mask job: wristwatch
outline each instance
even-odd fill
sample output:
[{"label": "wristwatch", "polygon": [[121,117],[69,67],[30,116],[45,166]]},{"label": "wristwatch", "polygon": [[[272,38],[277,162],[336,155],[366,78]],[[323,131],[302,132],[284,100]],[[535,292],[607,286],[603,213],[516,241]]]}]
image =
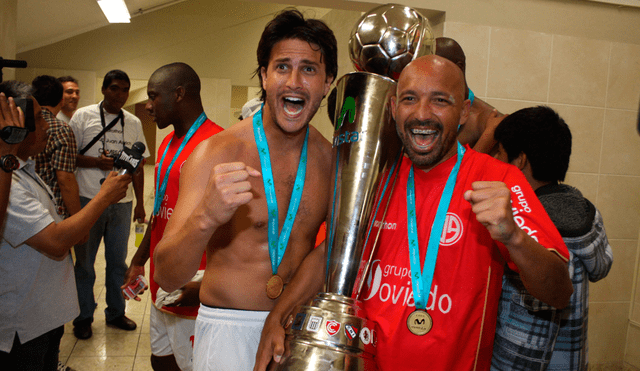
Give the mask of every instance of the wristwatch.
[{"label": "wristwatch", "polygon": [[19,162],[15,155],[9,154],[8,154],[1,157],[0,158],[0,166],[5,172],[9,173],[19,168]]}]

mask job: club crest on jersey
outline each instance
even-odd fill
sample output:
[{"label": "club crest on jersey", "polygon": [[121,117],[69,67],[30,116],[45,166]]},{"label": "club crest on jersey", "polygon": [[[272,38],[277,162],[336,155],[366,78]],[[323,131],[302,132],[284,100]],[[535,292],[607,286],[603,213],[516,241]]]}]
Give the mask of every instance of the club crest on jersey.
[{"label": "club crest on jersey", "polygon": [[448,212],[446,215],[446,217],[440,241],[441,246],[449,246],[454,244],[458,242],[462,236],[463,232],[463,226],[461,218],[457,214]]},{"label": "club crest on jersey", "polygon": [[345,326],[345,334],[349,340],[352,340],[357,337],[358,330],[359,329],[354,326],[347,324]]},{"label": "club crest on jersey", "polygon": [[326,331],[330,336],[333,336],[339,332],[341,325],[342,324],[334,320],[328,320],[325,325]]}]

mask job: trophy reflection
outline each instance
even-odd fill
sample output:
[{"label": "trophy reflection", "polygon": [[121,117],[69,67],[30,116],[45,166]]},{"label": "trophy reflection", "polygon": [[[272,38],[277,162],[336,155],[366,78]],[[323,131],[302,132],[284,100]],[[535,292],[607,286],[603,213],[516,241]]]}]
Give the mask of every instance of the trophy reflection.
[{"label": "trophy reflection", "polygon": [[384,220],[386,205],[382,201],[392,189],[396,166],[402,155],[402,146],[391,115],[390,99],[395,94],[397,77],[404,66],[417,57],[434,52],[434,39],[427,20],[411,8],[394,4],[380,6],[363,15],[354,28],[349,44],[351,58],[357,70],[368,72],[356,72],[345,75],[337,83],[336,111],[334,115],[333,159],[331,184],[333,192],[327,224],[326,252],[327,266],[324,292],[319,294],[308,304],[297,308],[292,323],[286,330],[285,351],[279,364],[271,364],[268,370],[375,370],[376,324],[368,320],[362,302],[357,299],[370,259],[362,256],[365,246],[375,245],[376,235],[371,233],[374,220]]}]

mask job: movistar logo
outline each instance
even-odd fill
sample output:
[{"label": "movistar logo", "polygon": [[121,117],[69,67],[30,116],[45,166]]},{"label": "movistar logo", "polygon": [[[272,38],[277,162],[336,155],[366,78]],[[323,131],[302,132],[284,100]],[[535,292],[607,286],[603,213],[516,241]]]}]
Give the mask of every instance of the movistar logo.
[{"label": "movistar logo", "polygon": [[346,97],[340,114],[336,123],[336,130],[340,129],[348,113],[349,123],[353,123],[355,118],[356,109],[355,104],[355,99],[352,97]]},{"label": "movistar logo", "polygon": [[[355,119],[356,108],[355,105],[355,99],[352,97],[346,97],[340,114],[336,123],[336,131],[340,129],[343,125],[347,118],[349,123],[353,123]],[[357,142],[359,139],[359,132],[352,132],[346,131],[341,134],[334,136],[333,145],[335,147],[339,146],[345,143]]]},{"label": "movistar logo", "polygon": [[349,143],[356,142],[359,140],[359,133],[357,132],[351,132],[347,131],[343,133],[334,137],[333,146],[336,147],[341,145],[345,143]]}]

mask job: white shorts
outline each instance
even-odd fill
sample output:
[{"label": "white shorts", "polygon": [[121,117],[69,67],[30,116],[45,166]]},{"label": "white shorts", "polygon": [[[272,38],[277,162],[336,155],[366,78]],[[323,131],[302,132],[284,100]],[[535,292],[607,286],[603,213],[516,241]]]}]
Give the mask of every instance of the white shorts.
[{"label": "white shorts", "polygon": [[173,354],[179,367],[183,371],[189,371],[193,370],[193,345],[196,319],[192,319],[184,318],[163,312],[152,305],[150,312],[150,338],[152,354],[159,357]]},{"label": "white shorts", "polygon": [[213,308],[201,304],[196,321],[194,352],[194,370],[201,371],[249,371],[253,369],[264,322],[269,312],[265,311],[254,311]]}]

